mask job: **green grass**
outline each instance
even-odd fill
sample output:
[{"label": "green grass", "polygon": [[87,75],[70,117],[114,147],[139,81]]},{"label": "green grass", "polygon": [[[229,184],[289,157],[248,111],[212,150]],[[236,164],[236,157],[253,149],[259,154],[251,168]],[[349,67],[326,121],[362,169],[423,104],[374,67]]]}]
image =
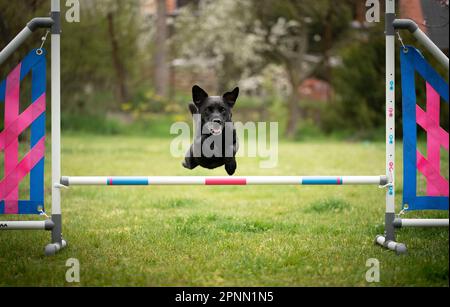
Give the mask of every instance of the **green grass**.
[{"label": "green grass", "polygon": [[[407,256],[398,256],[373,244],[374,237],[383,231],[384,207],[384,190],[371,186],[312,187],[284,186],[215,187],[195,186],[180,186],[174,187],[150,186],[146,187],[74,187],[62,191],[64,228],[63,233],[70,246],[53,257],[44,257],[43,248],[49,239],[49,234],[42,232],[0,232],[0,286],[23,285],[73,285],[65,282],[65,263],[68,258],[78,258],[81,268],[81,286],[127,285],[134,286],[404,286],[449,286],[449,230],[435,229],[405,229],[398,232],[398,240],[407,244],[410,252]],[[181,158],[172,158],[169,153],[170,140],[143,137],[78,135],[70,134],[63,137],[62,159],[63,175],[225,175],[224,169],[187,171],[180,166]],[[260,169],[257,159],[239,157],[237,175],[376,175],[384,173],[384,143],[309,142],[305,143],[280,142],[278,167],[273,169]],[[366,262],[368,258],[378,258],[381,266],[381,282],[376,284],[365,282]],[[420,216],[448,217],[448,212],[412,214],[407,217]],[[401,203],[401,169],[398,169],[397,204]],[[399,147],[397,165],[401,165],[401,148]],[[49,188],[49,169],[47,169],[46,182]],[[51,197],[47,192],[47,205]]]}]

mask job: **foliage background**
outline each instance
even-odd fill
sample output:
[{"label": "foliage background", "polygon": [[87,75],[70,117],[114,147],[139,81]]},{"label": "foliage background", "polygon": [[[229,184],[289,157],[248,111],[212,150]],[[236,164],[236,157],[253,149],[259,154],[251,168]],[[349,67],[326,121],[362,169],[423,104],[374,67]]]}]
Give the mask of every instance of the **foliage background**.
[{"label": "foliage background", "polygon": [[[165,35],[162,39],[164,48],[156,42],[158,31],[158,9],[148,13],[145,9],[149,2],[157,6],[164,0],[153,1],[81,0],[81,23],[63,23],[62,50],[62,106],[64,131],[80,131],[117,134],[130,130],[134,133],[161,136],[167,134],[160,125],[169,125],[174,119],[189,120],[187,105],[190,100],[190,86],[198,83],[211,94],[219,94],[237,85],[243,90],[235,111],[238,121],[258,120],[280,121],[283,135],[293,140],[332,136],[349,139],[379,139],[384,125],[384,35],[383,22],[371,24],[357,23],[357,13],[364,1],[350,0],[339,1],[339,5],[330,0],[303,1],[287,0],[280,1],[250,0],[180,1],[183,5],[174,12],[164,11]],[[47,0],[0,2],[0,45],[5,46],[32,16],[46,16],[49,8]],[[312,78],[330,84],[331,92],[325,100],[316,100],[301,95],[298,89],[304,81]],[[29,49],[38,47],[45,30],[39,30],[1,69],[2,77],[18,62]],[[442,125],[448,130],[448,106],[443,106]],[[404,39],[407,43],[411,38],[404,33]],[[163,52],[162,62],[155,60]],[[161,67],[169,76],[161,75]],[[399,108],[396,116],[400,119],[401,113]]]}]

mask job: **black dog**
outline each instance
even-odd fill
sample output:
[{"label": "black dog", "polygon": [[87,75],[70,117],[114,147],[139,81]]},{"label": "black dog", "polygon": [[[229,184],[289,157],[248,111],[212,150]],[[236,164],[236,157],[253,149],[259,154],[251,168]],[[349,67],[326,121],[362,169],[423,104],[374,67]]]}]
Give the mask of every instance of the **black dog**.
[{"label": "black dog", "polygon": [[196,85],[192,88],[193,103],[188,104],[193,117],[200,116],[200,122],[196,124],[194,143],[190,147],[183,162],[183,166],[189,169],[193,169],[199,165],[205,168],[212,169],[225,165],[225,169],[229,175],[233,175],[237,166],[235,156],[238,149],[238,143],[235,129],[232,120],[232,109],[239,95],[239,88],[236,87],[233,91],[225,93],[222,97],[218,96],[210,96],[202,89]]}]

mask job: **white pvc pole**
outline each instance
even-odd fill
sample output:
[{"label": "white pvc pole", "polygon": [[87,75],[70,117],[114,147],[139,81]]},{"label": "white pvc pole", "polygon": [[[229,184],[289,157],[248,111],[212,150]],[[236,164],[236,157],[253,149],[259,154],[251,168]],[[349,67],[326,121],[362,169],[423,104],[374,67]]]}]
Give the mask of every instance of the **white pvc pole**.
[{"label": "white pvc pole", "polygon": [[449,227],[449,219],[401,219],[401,227]]},{"label": "white pvc pole", "polygon": [[45,230],[46,228],[46,221],[0,221],[0,230]]},{"label": "white pvc pole", "polygon": [[[61,215],[61,202],[60,189],[54,185],[59,182],[61,176],[60,143],[61,139],[60,122],[60,45],[60,33],[52,33],[51,36],[51,109],[51,159],[52,179],[52,215]],[[60,12],[60,5],[59,0],[51,0],[51,12]]]},{"label": "white pvc pole", "polygon": [[66,242],[62,237],[61,195],[60,190],[59,183],[61,176],[61,142],[60,101],[61,97],[60,54],[61,21],[60,14],[60,0],[51,0],[51,15],[54,22],[52,26],[51,35],[51,124],[51,151],[52,185],[52,214],[51,218],[54,225],[51,236],[51,243],[45,247],[45,255],[53,255],[62,248],[66,246]]},{"label": "white pvc pole", "polygon": [[[394,184],[395,180],[395,107],[395,36],[393,32],[386,35],[386,77],[385,75],[386,83],[386,135],[386,173],[392,185],[386,190],[386,213],[395,214],[395,188]],[[386,14],[395,14],[395,0],[386,0]]]}]

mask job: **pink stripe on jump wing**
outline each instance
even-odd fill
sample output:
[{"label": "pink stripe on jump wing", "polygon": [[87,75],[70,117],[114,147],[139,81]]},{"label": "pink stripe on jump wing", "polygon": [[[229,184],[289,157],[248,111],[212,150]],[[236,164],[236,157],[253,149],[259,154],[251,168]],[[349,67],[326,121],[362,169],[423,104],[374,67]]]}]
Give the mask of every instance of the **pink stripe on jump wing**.
[{"label": "pink stripe on jump wing", "polygon": [[246,178],[208,178],[206,179],[205,180],[205,184],[208,185],[246,185],[247,183]]},{"label": "pink stripe on jump wing", "polygon": [[45,111],[46,105],[46,97],[45,93],[44,93],[24,111],[18,116],[15,121],[8,126],[5,126],[4,130],[0,132],[0,150],[4,149],[12,142],[18,138],[20,134],[24,131]]},{"label": "pink stripe on jump wing", "polygon": [[[0,199],[5,199],[5,214],[18,214],[18,202],[17,204],[18,197],[15,193],[19,183],[36,165],[44,156],[45,152],[45,136],[38,141],[38,142],[22,160],[17,164],[13,170],[6,174],[5,178],[0,181]],[[7,203],[11,206],[6,206]],[[14,207],[14,201],[16,204]]]},{"label": "pink stripe on jump wing", "polygon": [[427,196],[449,196],[449,184],[447,180],[440,174],[440,170],[434,168],[424,156],[417,150],[417,167],[418,171],[424,175],[427,183],[427,187],[432,185],[434,193],[429,195],[427,188]]},{"label": "pink stripe on jump wing", "polygon": [[449,133],[439,126],[439,122],[434,122],[427,117],[427,113],[420,107],[416,105],[416,114],[417,122],[427,133],[427,138],[437,139],[442,147],[444,147],[447,151],[449,148]]},{"label": "pink stripe on jump wing", "polygon": [[19,114],[19,108],[20,86],[20,79],[21,63],[13,69],[7,77],[6,81],[5,102],[5,112],[4,116],[5,122],[4,126],[6,127],[13,123],[17,118]]},{"label": "pink stripe on jump wing", "polygon": [[[447,194],[448,195],[448,182],[440,175],[441,163],[441,146],[448,150],[449,146],[449,134],[440,125],[440,96],[429,83],[426,83],[426,112],[416,104],[416,113],[417,123],[427,132],[427,158],[424,157],[417,151],[417,166],[419,170],[426,178],[426,195],[431,196],[439,196]],[[443,188],[444,182],[447,187],[447,189]]]},{"label": "pink stripe on jump wing", "polygon": [[[440,177],[441,162],[441,158],[440,147],[442,143],[447,143],[447,150],[448,148],[448,133],[445,133],[445,138],[440,138],[434,134],[434,131],[429,130],[431,131],[427,132],[427,158],[428,162],[434,169],[438,170],[438,174]],[[440,95],[435,91],[431,85],[427,81],[426,87],[426,91],[427,99],[426,106],[429,122],[433,129],[440,130]],[[440,187],[436,187],[435,184],[430,184],[427,180],[427,195],[433,196],[441,193]],[[447,194],[448,196],[448,189]]]},{"label": "pink stripe on jump wing", "polygon": [[435,124],[439,127],[440,113],[440,96],[428,82],[426,84],[426,109],[428,116],[433,122]]},{"label": "pink stripe on jump wing", "polygon": [[19,183],[31,170],[44,156],[45,150],[45,137],[43,137],[17,165],[17,166],[0,181],[0,199],[5,199],[6,195],[10,194],[15,187],[13,184],[15,178]]},{"label": "pink stripe on jump wing", "polygon": [[[18,213],[18,202],[19,182],[18,175],[13,173],[14,170],[18,162],[18,149],[19,147],[18,138],[11,141],[9,145],[4,148],[4,174],[5,174],[3,186],[0,186],[0,199],[5,200],[5,208],[4,212],[7,214],[14,214]],[[4,121],[4,127],[7,128],[15,122],[19,114],[20,81],[21,64],[18,64],[7,77],[6,81]]]}]

